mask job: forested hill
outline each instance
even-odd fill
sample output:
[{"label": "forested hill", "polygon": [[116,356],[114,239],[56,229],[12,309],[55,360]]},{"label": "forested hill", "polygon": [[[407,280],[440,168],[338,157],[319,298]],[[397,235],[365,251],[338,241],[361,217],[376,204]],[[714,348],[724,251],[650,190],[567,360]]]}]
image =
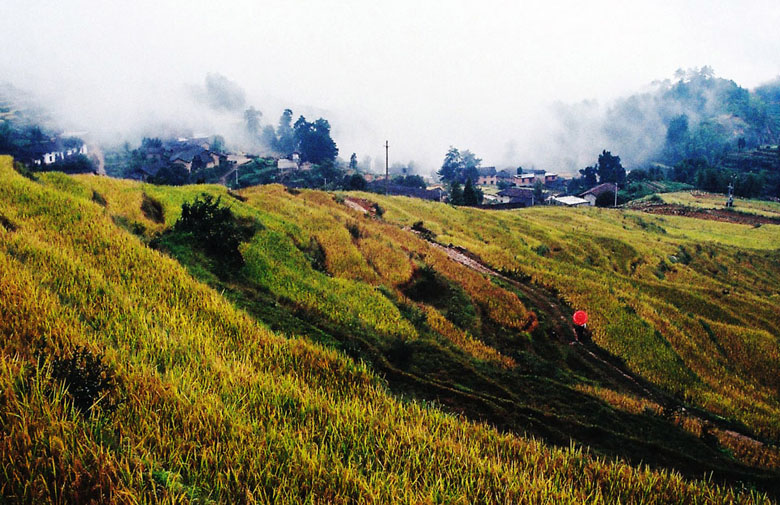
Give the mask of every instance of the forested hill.
[{"label": "forested hill", "polygon": [[[686,71],[678,71],[674,78],[655,82],[647,90],[621,99],[602,110],[596,102],[585,102],[575,105],[557,107],[556,114],[561,126],[552,139],[555,151],[560,153],[562,163],[577,165],[588,163],[592,153],[606,148],[619,154],[629,168],[641,168],[655,161],[671,166],[684,159],[704,159],[711,164],[717,164],[724,153],[754,148],[767,144],[777,144],[780,139],[780,79],[750,90],[729,79],[717,77],[709,67]],[[587,154],[586,159],[578,159],[583,154]]]}]

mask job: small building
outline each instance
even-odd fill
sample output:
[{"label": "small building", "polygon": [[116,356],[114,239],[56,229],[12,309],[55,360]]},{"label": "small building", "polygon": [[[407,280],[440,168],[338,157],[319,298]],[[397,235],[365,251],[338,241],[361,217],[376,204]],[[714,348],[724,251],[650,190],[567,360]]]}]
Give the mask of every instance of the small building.
[{"label": "small building", "polygon": [[497,181],[502,181],[511,182],[515,175],[510,172],[510,171],[506,169],[501,169],[503,170],[496,172],[496,177]]},{"label": "small building", "polygon": [[167,167],[167,162],[163,160],[147,160],[142,165],[129,172],[126,177],[130,179],[146,182],[151,178],[156,176],[162,168]]},{"label": "small building", "polygon": [[383,194],[385,192],[390,195],[404,196],[434,201],[441,201],[446,193],[443,189],[425,189],[398,185],[391,182],[386,184],[384,178],[380,179],[376,179],[368,184],[366,189],[371,192]]},{"label": "small building", "polygon": [[479,175],[477,181],[477,185],[490,185],[495,186],[497,183],[497,173],[495,167],[491,166],[492,167],[484,167],[479,169]]},{"label": "small building", "polygon": [[499,191],[496,195],[497,198],[496,203],[505,203],[524,204],[524,206],[532,206],[539,202],[535,202],[534,191],[527,188],[521,188],[513,187]]},{"label": "small building", "polygon": [[236,166],[241,166],[250,162],[254,160],[253,159],[243,154],[228,154],[226,159],[229,164]]},{"label": "small building", "polygon": [[552,197],[550,200],[553,205],[557,205],[571,207],[584,206],[588,206],[589,204],[588,200],[574,196],[558,196],[556,197]]},{"label": "small building", "polygon": [[517,186],[524,187],[530,187],[534,185],[537,178],[536,174],[530,173],[532,174],[524,174],[516,175],[513,181]]},{"label": "small building", "polygon": [[177,164],[183,166],[190,173],[197,170],[219,166],[222,162],[227,160],[226,156],[206,150],[199,146],[195,146],[181,150],[170,156],[169,161],[172,164]]},{"label": "small building", "polygon": [[281,158],[277,162],[277,167],[280,171],[285,172],[291,171],[298,170],[299,167],[297,162],[290,159]]},{"label": "small building", "polygon": [[29,161],[38,166],[46,165],[50,165],[76,155],[87,155],[88,152],[87,147],[80,139],[66,139],[63,141],[60,137],[31,146],[29,153]]},{"label": "small building", "polygon": [[603,183],[592,188],[578,195],[588,201],[588,205],[595,206],[597,201],[600,196],[606,193],[611,193],[614,195],[616,191],[616,185],[613,183]]}]

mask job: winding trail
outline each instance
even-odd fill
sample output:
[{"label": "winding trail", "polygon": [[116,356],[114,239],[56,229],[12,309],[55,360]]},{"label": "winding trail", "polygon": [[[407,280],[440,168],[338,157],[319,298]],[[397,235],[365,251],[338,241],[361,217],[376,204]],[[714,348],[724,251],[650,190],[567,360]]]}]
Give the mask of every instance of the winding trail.
[{"label": "winding trail", "polygon": [[[655,402],[664,408],[674,410],[680,415],[702,423],[703,425],[717,427],[727,436],[747,441],[757,446],[764,447],[764,443],[750,435],[736,431],[730,423],[722,422],[717,419],[705,419],[694,414],[674,397],[658,392],[654,392],[642,384],[638,378],[628,370],[611,363],[596,353],[605,354],[603,350],[592,342],[581,342],[578,338],[572,322],[562,309],[561,304],[542,288],[510,278],[486,265],[477,257],[463,248],[444,245],[430,240],[426,240],[431,246],[444,252],[454,261],[483,274],[498,278],[511,285],[528,298],[536,310],[543,312],[548,318],[551,335],[560,341],[571,344],[583,355],[600,364],[600,369],[640,396]],[[425,239],[421,233],[410,228],[405,229]]]},{"label": "winding trail", "polygon": [[[490,268],[464,249],[450,246],[445,246],[436,242],[428,241],[433,247],[445,252],[449,258],[480,273],[498,278],[510,284],[524,294],[532,303],[536,309],[545,313],[551,326],[551,334],[560,341],[579,346],[578,349],[600,363],[623,381],[628,383],[631,389],[638,392],[642,395],[655,401],[662,405],[668,403],[668,399],[659,397],[644,386],[626,370],[622,369],[598,356],[582,342],[578,338],[574,327],[570,319],[563,311],[559,303],[554,303],[548,294],[543,293],[541,289],[529,283],[523,283],[502,274]],[[421,236],[417,231],[409,229],[407,229]]]}]

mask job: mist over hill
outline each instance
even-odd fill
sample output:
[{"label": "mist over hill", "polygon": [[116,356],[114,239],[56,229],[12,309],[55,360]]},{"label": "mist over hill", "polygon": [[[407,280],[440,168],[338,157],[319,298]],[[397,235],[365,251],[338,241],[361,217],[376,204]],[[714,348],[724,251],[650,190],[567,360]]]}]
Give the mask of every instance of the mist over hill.
[{"label": "mist over hill", "polygon": [[552,145],[546,150],[552,153],[549,163],[573,173],[592,162],[595,154],[603,147],[619,153],[628,168],[639,168],[653,161],[671,165],[682,159],[704,157],[711,162],[726,151],[738,150],[738,140],[743,137],[747,149],[764,144],[777,144],[780,133],[780,81],[775,80],[751,90],[742,87],[734,81],[716,76],[711,68],[705,66],[700,69],[678,70],[673,78],[654,82],[645,90],[606,104],[590,101],[573,104],[557,103],[552,110],[555,125],[548,139]]},{"label": "mist over hill", "polygon": [[[494,135],[506,144],[503,154],[479,151],[478,146],[486,146],[477,135],[463,146],[471,147],[485,159],[485,163],[508,167],[521,166],[543,168],[565,174],[576,174],[578,170],[593,163],[596,155],[604,149],[618,153],[628,169],[640,168],[654,162],[671,165],[688,158],[702,158],[713,164],[723,153],[780,142],[780,80],[775,80],[750,90],[727,78],[717,77],[709,66],[677,71],[673,78],[655,81],[641,91],[607,102],[588,100],[576,103],[554,102],[537,118],[538,128],[532,134],[503,129]],[[250,113],[255,115],[255,127],[259,132],[273,126],[287,105],[263,95],[220,73],[211,72],[206,74],[201,84],[182,84],[178,91],[169,90],[146,96],[136,103],[120,104],[117,110],[138,109],[135,115],[115,114],[113,105],[96,103],[90,111],[74,112],[60,99],[35,94],[6,85],[0,90],[7,113],[21,103],[21,113],[15,118],[67,129],[88,130],[91,137],[102,143],[116,146],[126,142],[136,144],[144,137],[170,137],[194,135],[222,135],[232,150],[262,154],[274,151],[259,135],[248,134],[247,118]],[[376,143],[379,119],[302,105],[295,113],[328,115],[338,144],[367,146]],[[400,160],[415,160],[417,173],[433,174],[438,168],[445,153],[429,148],[411,153]],[[378,172],[383,157],[373,150],[356,153]],[[398,163],[399,152],[393,149],[393,163]],[[420,126],[409,124],[412,130]]]}]

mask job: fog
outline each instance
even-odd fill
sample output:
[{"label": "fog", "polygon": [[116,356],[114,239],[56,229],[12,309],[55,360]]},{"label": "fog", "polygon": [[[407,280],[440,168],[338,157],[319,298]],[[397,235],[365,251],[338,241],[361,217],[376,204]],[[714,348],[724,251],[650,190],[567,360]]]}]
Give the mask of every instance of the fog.
[{"label": "fog", "polygon": [[[656,120],[637,130],[631,117],[609,115],[626,96],[653,90],[653,80],[672,78],[676,69],[707,65],[745,87],[753,87],[780,74],[780,11],[774,1],[668,2],[533,2],[399,1],[379,3],[366,1],[126,2],[3,0],[0,10],[0,79],[39,97],[64,129],[85,130],[102,142],[138,141],[141,136],[183,133],[223,134],[232,145],[241,147],[242,110],[252,105],[263,113],[261,123],[275,125],[284,107],[313,120],[321,116],[329,120],[343,160],[353,152],[383,163],[385,139],[390,141],[390,163],[414,161],[421,174],[436,171],[449,145],[475,152],[487,166],[532,166],[565,173],[594,162],[601,149],[611,149],[631,165],[664,139]],[[634,113],[645,119],[651,112],[637,101]]]}]

